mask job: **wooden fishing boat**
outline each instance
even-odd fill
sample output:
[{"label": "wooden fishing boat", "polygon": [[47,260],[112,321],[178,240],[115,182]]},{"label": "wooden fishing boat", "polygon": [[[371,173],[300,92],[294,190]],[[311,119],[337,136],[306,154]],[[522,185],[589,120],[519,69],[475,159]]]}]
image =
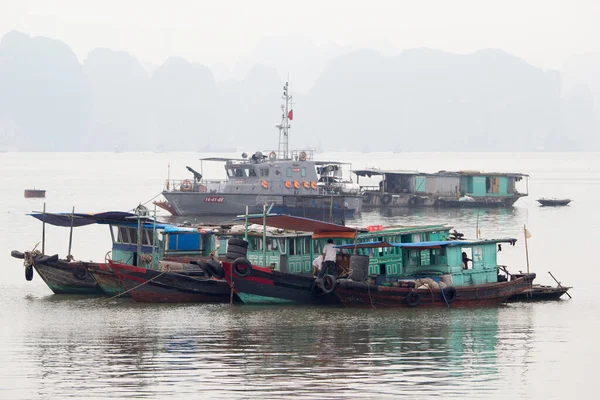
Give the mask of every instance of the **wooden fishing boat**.
[{"label": "wooden fishing boat", "polygon": [[[499,267],[496,262],[497,254],[496,245],[503,243],[515,244],[516,239],[460,241],[443,241],[412,243],[388,243],[383,241],[353,245],[337,246],[341,248],[352,249],[357,252],[373,249],[400,249],[405,263],[401,274],[394,276],[378,276],[359,283],[351,279],[338,279],[334,292],[344,305],[351,307],[446,307],[477,306],[501,303],[531,287],[535,274],[524,274],[508,276],[499,273]],[[469,269],[469,260],[472,264]],[[471,255],[469,259],[467,252]]]},{"label": "wooden fishing boat", "polygon": [[542,205],[540,206],[565,206],[569,204],[572,200],[570,199],[561,199],[551,198],[553,199],[545,198],[541,198],[536,200]]},{"label": "wooden fishing boat", "polygon": [[[425,240],[439,240],[448,238],[450,227],[445,225],[407,226],[371,226],[363,228],[338,225],[315,220],[287,215],[268,215],[264,216],[248,216],[248,223],[256,227],[247,229],[245,235],[248,241],[247,249],[240,258],[246,257],[249,262],[244,264],[244,271],[248,270],[248,275],[236,270],[235,260],[231,259],[232,265],[223,264],[225,271],[225,278],[245,304],[279,303],[292,302],[310,304],[341,304],[334,296],[324,296],[330,292],[332,282],[330,278],[323,281],[315,280],[313,273],[313,260],[322,253],[321,249],[330,239],[337,244],[359,243],[368,242],[382,238],[398,242],[411,242]],[[402,257],[394,252],[383,252],[375,258],[363,257],[365,272],[390,274],[399,273],[402,262]],[[358,257],[352,257],[348,254],[338,254],[337,263],[341,274],[353,268]],[[265,226],[263,230],[263,217]]]},{"label": "wooden fishing boat", "polygon": [[99,264],[95,265],[88,265],[88,271],[93,277],[106,295],[113,296],[120,295],[124,297],[130,297],[130,293],[125,293],[127,289],[123,283],[108,264]]},{"label": "wooden fishing boat", "polygon": [[33,277],[33,272],[32,268],[35,269],[42,279],[55,294],[102,294],[104,293],[94,278],[89,274],[88,269],[89,266],[97,267],[99,264],[91,262],[71,261],[64,259],[59,259],[58,255],[47,256],[36,251],[32,252],[26,252],[12,251],[11,255],[16,258],[24,260],[26,272],[26,279],[30,281]]},{"label": "wooden fishing boat", "polygon": [[[137,266],[159,269],[163,261],[167,262],[168,268],[184,270],[191,267],[189,264],[190,260],[208,256],[215,248],[212,229],[181,227],[159,223],[147,217],[145,212],[132,213],[111,211],[96,214],[80,213],[35,213],[30,215],[46,224],[71,228],[96,224],[108,226],[112,241],[112,248],[103,263],[84,263],[71,261],[73,256],[67,256],[65,260],[53,260],[49,263],[47,258],[36,252],[34,259],[30,262],[53,291],[63,293],[97,293],[99,288],[112,297],[127,290],[124,284],[107,264],[110,255],[115,262]],[[14,250],[13,257],[23,258],[25,254]],[[31,267],[26,274],[33,274]],[[78,268],[84,268],[84,273]],[[162,240],[157,239],[160,234]]]},{"label": "wooden fishing boat", "polygon": [[273,304],[290,303],[328,305],[341,305],[340,300],[329,292],[322,290],[318,279],[313,276],[295,274],[277,271],[269,268],[252,265],[247,259],[239,258],[232,262],[222,263],[225,271],[225,279],[232,289],[245,304]]},{"label": "wooden fishing boat", "polygon": [[191,302],[214,303],[228,303],[233,300],[239,301],[237,297],[232,294],[229,286],[226,281],[208,276],[202,270],[173,272],[161,271],[129,265],[112,261],[108,261],[110,266],[130,293],[134,300],[141,302]]}]

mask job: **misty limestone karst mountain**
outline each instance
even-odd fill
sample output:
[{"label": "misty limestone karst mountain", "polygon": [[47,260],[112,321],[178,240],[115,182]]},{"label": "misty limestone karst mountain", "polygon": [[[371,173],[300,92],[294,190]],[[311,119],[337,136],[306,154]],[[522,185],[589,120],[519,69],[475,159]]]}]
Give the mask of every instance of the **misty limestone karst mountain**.
[{"label": "misty limestone karst mountain", "polygon": [[[579,58],[565,65],[566,80],[559,71],[543,70],[500,50],[488,49],[465,55],[427,49],[411,49],[390,58],[372,50],[355,51],[332,58],[307,92],[294,91],[294,76],[291,81],[295,115],[291,139],[293,148],[320,144],[327,150],[382,151],[464,151],[599,150],[600,82],[593,72],[596,59]],[[271,55],[268,67],[260,63],[239,67],[247,71],[243,79],[218,81],[208,67],[174,56],[149,71],[139,60],[125,52],[101,48],[92,50],[81,63],[67,45],[56,40],[11,31],[0,41],[0,147],[28,151],[110,151],[116,146],[128,151],[169,150],[216,150],[236,147],[247,151],[274,148],[278,139],[274,125],[280,120],[281,93],[284,81],[273,65],[275,55]],[[307,61],[307,67],[314,75],[318,64]]]}]

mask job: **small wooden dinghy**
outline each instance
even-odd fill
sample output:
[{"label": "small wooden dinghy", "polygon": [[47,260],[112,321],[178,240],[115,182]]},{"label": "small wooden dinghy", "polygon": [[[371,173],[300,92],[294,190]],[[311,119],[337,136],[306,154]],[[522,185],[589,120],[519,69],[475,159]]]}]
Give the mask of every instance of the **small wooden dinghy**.
[{"label": "small wooden dinghy", "polygon": [[537,200],[542,206],[565,206],[569,204],[572,200],[570,199],[552,199],[542,198]]},{"label": "small wooden dinghy", "polygon": [[34,189],[25,189],[24,192],[24,197],[27,198],[45,198],[45,196],[46,190]]}]

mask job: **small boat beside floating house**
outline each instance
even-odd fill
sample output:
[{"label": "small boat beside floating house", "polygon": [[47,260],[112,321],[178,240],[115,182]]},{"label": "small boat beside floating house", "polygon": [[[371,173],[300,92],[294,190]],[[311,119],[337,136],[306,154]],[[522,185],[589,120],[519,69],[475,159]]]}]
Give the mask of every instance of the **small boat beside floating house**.
[{"label": "small boat beside floating house", "polygon": [[541,198],[536,200],[536,201],[540,203],[541,206],[566,206],[573,200],[569,199],[565,199],[547,198]]},{"label": "small boat beside floating house", "polygon": [[[518,199],[528,195],[527,184],[523,193],[517,189],[517,185],[523,178],[528,179],[529,175],[520,173],[497,173],[473,171],[440,171],[436,173],[424,173],[413,171],[382,170],[374,168],[352,171],[357,175],[358,183],[363,194],[363,207],[367,208],[406,207],[417,207],[421,206],[436,207],[512,207]],[[369,178],[375,176],[382,178],[376,186],[360,185],[360,177]]]}]

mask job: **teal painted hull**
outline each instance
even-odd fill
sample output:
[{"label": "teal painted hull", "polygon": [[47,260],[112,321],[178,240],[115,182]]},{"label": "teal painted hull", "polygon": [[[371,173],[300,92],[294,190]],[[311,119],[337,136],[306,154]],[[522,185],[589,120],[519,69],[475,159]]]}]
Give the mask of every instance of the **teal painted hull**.
[{"label": "teal painted hull", "polygon": [[287,304],[294,303],[292,300],[270,297],[244,293],[237,293],[240,298],[244,304]]}]

